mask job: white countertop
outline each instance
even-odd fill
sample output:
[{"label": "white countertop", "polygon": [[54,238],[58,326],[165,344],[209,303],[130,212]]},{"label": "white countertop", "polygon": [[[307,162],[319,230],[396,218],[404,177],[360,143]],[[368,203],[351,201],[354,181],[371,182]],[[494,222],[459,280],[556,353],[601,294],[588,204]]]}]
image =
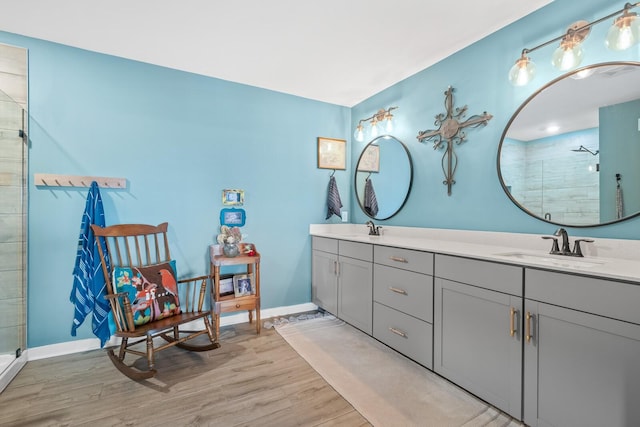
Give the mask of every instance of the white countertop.
[{"label": "white countertop", "polygon": [[[542,239],[540,235],[513,233],[436,229],[409,227],[383,226],[380,230],[381,236],[368,236],[368,226],[359,224],[311,224],[310,235],[316,236],[410,249],[450,255],[461,256],[522,266],[536,267],[564,272],[576,273],[605,278],[630,281],[640,283],[640,240],[608,239],[593,238],[594,243],[582,243],[583,257],[575,257],[559,255],[550,255],[551,241]],[[576,237],[570,236],[571,248]],[[587,235],[578,238],[589,238]]]}]

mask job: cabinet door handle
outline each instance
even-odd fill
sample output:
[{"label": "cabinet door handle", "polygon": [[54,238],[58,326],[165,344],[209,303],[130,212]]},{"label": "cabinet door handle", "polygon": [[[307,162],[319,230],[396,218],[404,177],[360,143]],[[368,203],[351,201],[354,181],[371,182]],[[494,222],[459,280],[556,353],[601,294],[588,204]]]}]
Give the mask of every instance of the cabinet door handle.
[{"label": "cabinet door handle", "polygon": [[408,338],[407,337],[406,333],[398,329],[392,327],[388,327],[389,331],[404,338]]},{"label": "cabinet door handle", "polygon": [[513,307],[511,307],[510,310],[510,336],[514,336],[516,331],[515,322],[516,315],[518,311]]},{"label": "cabinet door handle", "polygon": [[399,294],[406,295],[407,295],[407,292],[405,290],[397,288],[390,286],[389,289],[391,291]]},{"label": "cabinet door handle", "polygon": [[407,259],[400,257],[394,256],[390,256],[389,259],[393,261],[404,263],[408,263]]},{"label": "cabinet door handle", "polygon": [[526,341],[529,342],[530,342],[531,338],[533,337],[531,333],[531,323],[533,315],[529,312],[527,310],[526,317]]},{"label": "cabinet door handle", "polygon": [[334,275],[338,276],[339,274],[339,263],[338,261],[334,261]]}]

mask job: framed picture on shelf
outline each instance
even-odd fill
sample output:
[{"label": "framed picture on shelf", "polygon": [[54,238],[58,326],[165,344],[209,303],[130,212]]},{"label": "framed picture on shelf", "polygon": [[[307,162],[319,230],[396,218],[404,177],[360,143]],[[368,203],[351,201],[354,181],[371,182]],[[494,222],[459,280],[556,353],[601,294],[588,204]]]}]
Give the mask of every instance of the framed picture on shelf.
[{"label": "framed picture on shelf", "polygon": [[253,288],[253,283],[251,275],[247,274],[237,274],[233,276],[233,285],[235,297],[239,297],[248,295],[252,295],[254,293]]},{"label": "framed picture on shelf", "polygon": [[333,138],[317,137],[318,163],[318,168],[324,169],[345,170],[346,168],[346,140],[335,139]]},{"label": "framed picture on shelf", "polygon": [[228,274],[226,275],[221,275],[219,283],[219,290],[220,296],[234,295],[234,289],[233,274]]}]

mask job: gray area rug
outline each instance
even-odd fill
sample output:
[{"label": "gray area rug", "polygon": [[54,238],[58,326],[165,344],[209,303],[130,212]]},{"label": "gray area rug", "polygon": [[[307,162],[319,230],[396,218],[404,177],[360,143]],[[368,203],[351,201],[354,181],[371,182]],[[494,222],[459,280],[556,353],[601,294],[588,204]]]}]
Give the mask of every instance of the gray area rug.
[{"label": "gray area rug", "polygon": [[488,426],[494,427],[505,426],[513,427],[522,425],[507,415],[479,400],[470,394],[389,348],[378,341],[334,317],[328,316],[298,322],[276,325],[277,332],[339,393],[373,425],[382,427],[393,426],[455,427]]}]

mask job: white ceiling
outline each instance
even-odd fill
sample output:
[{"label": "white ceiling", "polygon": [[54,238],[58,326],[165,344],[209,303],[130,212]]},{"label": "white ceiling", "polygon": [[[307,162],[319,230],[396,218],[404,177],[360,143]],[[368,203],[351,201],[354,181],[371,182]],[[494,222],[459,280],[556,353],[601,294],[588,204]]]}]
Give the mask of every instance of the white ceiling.
[{"label": "white ceiling", "polygon": [[326,0],[313,2],[300,0],[106,0],[0,0],[0,30],[56,42],[93,51],[104,53],[350,107],[429,66],[552,1],[548,0],[458,0],[454,2],[425,0]]}]

